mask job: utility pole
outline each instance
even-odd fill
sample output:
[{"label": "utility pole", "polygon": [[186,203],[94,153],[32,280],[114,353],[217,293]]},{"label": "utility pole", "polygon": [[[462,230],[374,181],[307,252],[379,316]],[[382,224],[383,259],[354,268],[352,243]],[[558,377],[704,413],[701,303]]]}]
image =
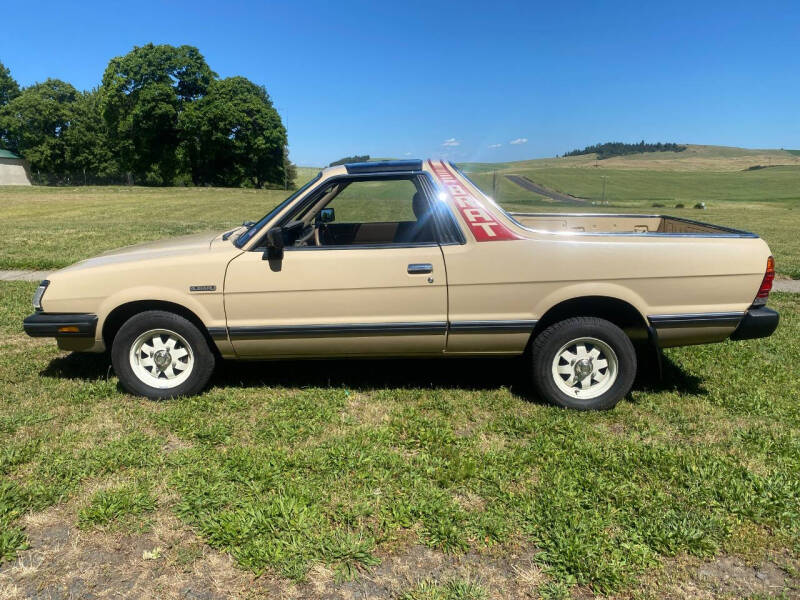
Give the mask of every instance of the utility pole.
[{"label": "utility pole", "polygon": [[492,199],[496,202],[498,201],[497,192],[497,170],[493,171],[492,190]]}]

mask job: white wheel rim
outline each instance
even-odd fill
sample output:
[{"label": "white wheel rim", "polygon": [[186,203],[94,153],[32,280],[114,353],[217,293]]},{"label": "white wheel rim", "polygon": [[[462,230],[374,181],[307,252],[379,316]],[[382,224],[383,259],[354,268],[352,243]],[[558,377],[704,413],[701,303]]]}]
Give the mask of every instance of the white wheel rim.
[{"label": "white wheel rim", "polygon": [[565,343],[556,353],[552,365],[552,376],[557,388],[570,397],[583,400],[589,400],[600,396],[612,387],[618,376],[618,360],[616,354],[608,344],[598,339],[589,337],[582,337]]},{"label": "white wheel rim", "polygon": [[129,356],[130,365],[137,378],[143,383],[151,387],[161,389],[170,389],[178,386],[187,380],[191,373],[194,365],[194,355],[191,347],[182,336],[172,331],[163,329],[154,329],[141,334],[132,344]]}]

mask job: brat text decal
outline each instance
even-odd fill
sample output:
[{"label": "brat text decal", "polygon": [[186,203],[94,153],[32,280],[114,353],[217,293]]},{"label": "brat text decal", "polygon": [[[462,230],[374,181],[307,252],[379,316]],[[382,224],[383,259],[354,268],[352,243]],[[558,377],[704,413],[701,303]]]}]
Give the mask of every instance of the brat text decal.
[{"label": "brat text decal", "polygon": [[488,210],[484,204],[461,183],[450,169],[441,161],[434,161],[430,160],[429,164],[435,175],[452,198],[461,216],[478,242],[522,239],[497,219],[493,213]]}]

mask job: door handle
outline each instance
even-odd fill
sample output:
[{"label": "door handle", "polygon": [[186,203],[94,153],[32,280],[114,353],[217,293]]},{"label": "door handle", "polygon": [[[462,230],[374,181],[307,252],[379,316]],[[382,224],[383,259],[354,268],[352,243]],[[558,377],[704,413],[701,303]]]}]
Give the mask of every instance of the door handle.
[{"label": "door handle", "polygon": [[407,270],[408,274],[427,274],[432,272],[433,268],[432,264],[428,263],[413,263],[408,265]]}]

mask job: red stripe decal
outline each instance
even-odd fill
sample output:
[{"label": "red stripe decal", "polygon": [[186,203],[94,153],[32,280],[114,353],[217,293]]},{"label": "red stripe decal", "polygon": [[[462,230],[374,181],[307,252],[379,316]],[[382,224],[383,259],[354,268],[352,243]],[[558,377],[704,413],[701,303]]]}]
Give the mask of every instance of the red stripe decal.
[{"label": "red stripe decal", "polygon": [[512,231],[501,222],[497,218],[483,203],[462,184],[451,170],[441,161],[437,161],[439,165],[430,159],[429,164],[436,177],[451,196],[463,220],[467,225],[477,242],[514,240],[523,238]]}]

